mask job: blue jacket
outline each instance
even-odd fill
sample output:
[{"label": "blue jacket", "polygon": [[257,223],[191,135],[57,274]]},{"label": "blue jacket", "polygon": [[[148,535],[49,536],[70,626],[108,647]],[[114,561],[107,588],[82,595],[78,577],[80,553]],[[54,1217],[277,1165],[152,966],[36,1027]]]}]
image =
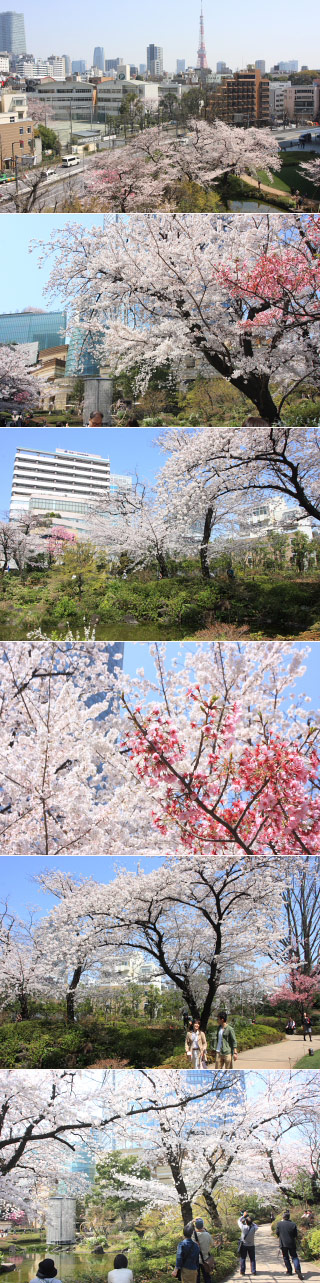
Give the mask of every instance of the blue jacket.
[{"label": "blue jacket", "polygon": [[180,1269],[184,1268],[191,1270],[197,1270],[199,1262],[200,1254],[199,1245],[192,1239],[183,1239],[178,1246],[176,1256],[176,1267]]}]

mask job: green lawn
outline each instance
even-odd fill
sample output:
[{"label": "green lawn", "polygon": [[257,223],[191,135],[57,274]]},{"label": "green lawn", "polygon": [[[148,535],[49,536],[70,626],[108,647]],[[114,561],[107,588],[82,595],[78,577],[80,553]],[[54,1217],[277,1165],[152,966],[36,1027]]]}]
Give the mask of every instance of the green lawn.
[{"label": "green lawn", "polygon": [[312,1070],[320,1068],[320,1049],[315,1051],[313,1057],[310,1057],[308,1054],[304,1056],[296,1063],[295,1068],[304,1069],[306,1068]]}]

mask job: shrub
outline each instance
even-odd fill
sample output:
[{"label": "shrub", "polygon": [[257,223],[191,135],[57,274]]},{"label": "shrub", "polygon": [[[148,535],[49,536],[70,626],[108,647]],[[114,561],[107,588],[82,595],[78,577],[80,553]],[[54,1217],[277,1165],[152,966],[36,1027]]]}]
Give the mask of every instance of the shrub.
[{"label": "shrub", "polygon": [[305,1260],[318,1260],[320,1257],[320,1228],[313,1228],[303,1237],[301,1245],[303,1255]]}]

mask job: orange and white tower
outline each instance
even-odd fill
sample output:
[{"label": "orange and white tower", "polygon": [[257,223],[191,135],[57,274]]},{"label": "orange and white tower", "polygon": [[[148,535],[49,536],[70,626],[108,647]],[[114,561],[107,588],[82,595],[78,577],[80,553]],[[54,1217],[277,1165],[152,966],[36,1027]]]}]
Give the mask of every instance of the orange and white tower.
[{"label": "orange and white tower", "polygon": [[208,67],[206,51],[204,35],[204,22],[202,5],[201,3],[200,22],[199,42],[197,67],[202,70],[204,70]]}]

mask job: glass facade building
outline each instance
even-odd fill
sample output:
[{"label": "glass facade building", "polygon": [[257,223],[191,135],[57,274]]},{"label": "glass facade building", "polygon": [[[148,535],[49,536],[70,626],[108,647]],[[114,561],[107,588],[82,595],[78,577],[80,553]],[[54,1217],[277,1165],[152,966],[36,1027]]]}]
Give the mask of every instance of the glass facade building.
[{"label": "glass facade building", "polygon": [[37,312],[31,312],[0,314],[0,344],[21,344],[37,342],[40,350],[64,346],[66,341],[66,332],[67,316],[65,310],[47,313]]},{"label": "glass facade building", "polygon": [[100,372],[100,368],[103,363],[103,346],[102,337],[86,333],[84,329],[79,325],[74,327],[70,335],[66,365],[66,375],[73,377],[99,377]]},{"label": "glass facade building", "polygon": [[24,14],[10,11],[0,13],[0,49],[17,56],[26,53],[26,44],[24,18]]}]

